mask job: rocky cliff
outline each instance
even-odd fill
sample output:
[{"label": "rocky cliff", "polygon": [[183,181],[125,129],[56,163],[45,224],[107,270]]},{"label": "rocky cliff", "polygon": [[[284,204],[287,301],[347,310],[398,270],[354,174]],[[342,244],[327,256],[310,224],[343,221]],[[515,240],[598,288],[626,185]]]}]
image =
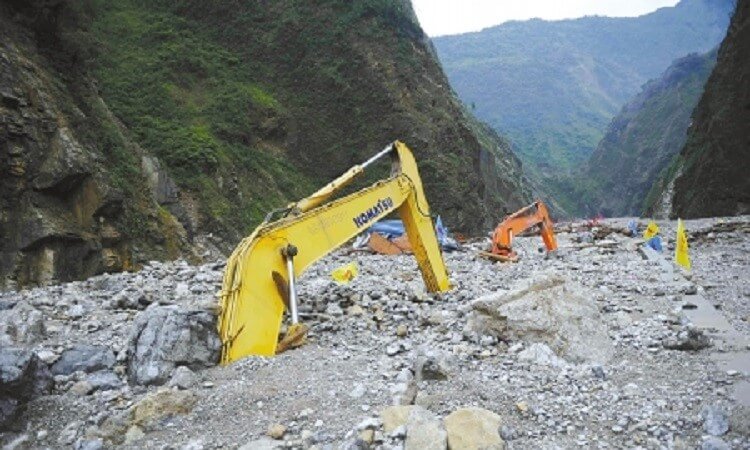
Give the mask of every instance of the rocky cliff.
[{"label": "rocky cliff", "polygon": [[750,177],[747,170],[750,151],[750,0],[739,0],[727,36],[720,47],[716,66],[706,85],[704,94],[696,108],[686,144],[675,164],[671,216],[685,218],[750,214]]},{"label": "rocky cliff", "polygon": [[[190,254],[185,230],[171,214],[159,205],[170,202],[162,194],[170,179],[157,170],[142,170],[141,165],[149,161],[148,155],[137,147],[98,95],[92,80],[76,69],[70,55],[65,54],[63,42],[58,39],[60,14],[64,4],[49,3],[43,6],[0,4],[0,174],[0,288],[73,279],[86,274],[132,268],[137,260]],[[149,175],[162,179],[161,191],[148,179]]]},{"label": "rocky cliff", "polygon": [[658,78],[647,83],[639,94],[627,104],[611,122],[605,136],[578,176],[581,184],[585,189],[585,195],[579,197],[581,201],[580,210],[590,215],[601,213],[609,217],[640,215],[648,193],[661,171],[666,168],[685,143],[692,112],[699,100],[705,83],[715,63],[716,51],[704,55],[693,54],[677,60]]},{"label": "rocky cliff", "polygon": [[[272,209],[304,195],[398,138],[415,151],[431,205],[455,229],[475,234],[494,223],[503,208],[513,209],[530,199],[519,164],[504,140],[469,116],[454,95],[407,1],[373,0],[353,3],[331,0],[311,4],[289,1],[252,3],[183,1],[56,1],[7,2],[0,6],[0,94],[2,201],[0,205],[0,288],[80,278],[94,273],[127,269],[146,260],[196,254],[196,237],[210,234],[210,245],[227,251]],[[384,167],[370,174],[370,180],[388,173]]]}]

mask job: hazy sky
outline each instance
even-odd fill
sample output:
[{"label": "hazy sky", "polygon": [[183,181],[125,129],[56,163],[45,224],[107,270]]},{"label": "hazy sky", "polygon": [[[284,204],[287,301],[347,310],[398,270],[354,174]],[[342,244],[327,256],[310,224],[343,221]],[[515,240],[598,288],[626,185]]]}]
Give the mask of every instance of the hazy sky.
[{"label": "hazy sky", "polygon": [[679,0],[412,0],[421,24],[426,33],[431,36],[435,36],[475,31],[510,20],[523,20],[533,18],[552,20],[581,17],[587,15],[600,15],[621,17],[626,16],[638,16],[652,11],[660,7],[675,5]]}]

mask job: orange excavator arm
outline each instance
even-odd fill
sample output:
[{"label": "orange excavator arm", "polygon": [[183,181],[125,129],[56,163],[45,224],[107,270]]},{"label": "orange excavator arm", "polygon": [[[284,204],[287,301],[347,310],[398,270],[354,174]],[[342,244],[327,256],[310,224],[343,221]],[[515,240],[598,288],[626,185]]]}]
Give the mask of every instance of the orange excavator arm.
[{"label": "orange excavator arm", "polygon": [[504,219],[497,227],[493,235],[491,253],[503,257],[513,260],[517,255],[512,249],[512,245],[513,237],[535,226],[539,226],[542,238],[548,251],[553,251],[557,249],[557,243],[554,233],[553,224],[546,206],[542,201],[536,201],[535,203],[523,208]]}]

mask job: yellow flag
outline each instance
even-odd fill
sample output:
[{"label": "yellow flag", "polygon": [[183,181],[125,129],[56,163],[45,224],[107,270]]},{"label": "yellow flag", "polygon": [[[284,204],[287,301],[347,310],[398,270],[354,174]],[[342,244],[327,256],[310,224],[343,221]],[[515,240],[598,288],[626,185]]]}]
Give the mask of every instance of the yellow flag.
[{"label": "yellow flag", "polygon": [[648,240],[652,238],[658,234],[659,232],[659,228],[657,224],[652,220],[653,221],[650,221],[645,231],[644,232],[644,239]]},{"label": "yellow flag", "polygon": [[683,222],[679,218],[678,221],[675,252],[675,262],[689,271],[691,268],[691,263],[688,251],[688,242]]},{"label": "yellow flag", "polygon": [[333,271],[331,275],[333,280],[340,284],[346,284],[355,278],[358,274],[358,267],[355,261],[337,268]]}]

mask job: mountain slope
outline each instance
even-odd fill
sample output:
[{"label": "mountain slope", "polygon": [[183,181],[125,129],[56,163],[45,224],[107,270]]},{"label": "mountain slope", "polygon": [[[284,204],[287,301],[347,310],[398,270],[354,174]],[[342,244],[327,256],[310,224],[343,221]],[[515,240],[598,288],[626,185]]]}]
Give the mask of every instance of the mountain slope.
[{"label": "mountain slope", "polygon": [[[430,44],[418,24],[408,1],[372,0],[354,3],[338,0],[310,3],[287,0],[274,2],[95,0],[9,1],[0,5],[0,24],[3,73],[12,75],[0,79],[0,131],[5,142],[0,157],[2,200],[0,204],[0,287],[73,279],[104,271],[123,270],[147,260],[191,255],[204,234],[212,236],[208,244],[228,251],[259,222],[267,211],[302,197],[396,139],[404,140],[416,153],[431,206],[455,229],[475,234],[494,223],[501,208],[515,208],[530,199],[519,163],[505,141],[471,117],[452,94]],[[385,165],[368,175],[371,180],[388,174]]]},{"label": "mountain slope", "polygon": [[[181,185],[203,194],[203,204],[222,205],[221,187],[207,178],[198,186],[192,186],[195,174],[203,174],[200,152],[185,154],[182,138],[186,136],[202,150],[206,148],[190,127],[204,127],[216,156],[220,173],[222,157],[231,161],[232,170],[238,171],[238,158],[271,158],[289,165],[267,175],[264,184],[275,185],[281,195],[292,199],[311,192],[310,185],[329,181],[354,164],[362,161],[394,139],[402,139],[415,150],[432,203],[454,226],[473,233],[480,230],[498,206],[523,198],[520,187],[520,166],[505,144],[468,117],[456,101],[408,2],[376,0],[354,4],[342,1],[325,1],[312,5],[293,1],[269,2],[263,6],[193,1],[144,3],[129,1],[108,4],[95,19],[92,31],[107,51],[102,53],[95,70],[104,97],[119,117],[135,132],[142,144],[163,158]],[[245,233],[264,211],[284,203],[262,193],[252,202],[234,202],[255,208],[247,218],[228,225]],[[210,220],[232,221],[229,204],[211,213]],[[226,173],[250,185],[256,178]],[[266,168],[270,165],[262,160],[248,163]],[[496,175],[505,180],[506,186],[497,185]],[[260,117],[243,117],[248,109]],[[177,173],[187,163],[187,174]],[[303,177],[296,182],[292,174]]]},{"label": "mountain slope", "polygon": [[734,0],[684,0],[674,7],[661,9],[639,18],[586,17],[579,19],[550,22],[538,20],[510,22],[474,33],[434,38],[440,59],[453,86],[466,105],[474,105],[477,116],[508,137],[527,167],[543,178],[552,177],[585,161],[602,138],[610,121],[626,101],[633,97],[647,80],[658,77],[673,60],[693,52],[705,52],[716,46],[724,36]]},{"label": "mountain slope", "polygon": [[716,51],[701,55],[693,54],[675,61],[661,77],[646,84],[641,92],[622,109],[609,125],[607,132],[578,177],[587,190],[580,209],[588,215],[603,213],[607,217],[641,215],[645,199],[660,172],[666,168],[672,159],[682,148],[686,140],[691,114],[703,91],[703,87],[715,63]]},{"label": "mountain slope", "polygon": [[746,214],[750,213],[750,180],[747,170],[750,153],[750,0],[740,0],[725,39],[720,47],[716,66],[706,84],[704,92],[693,114],[693,124],[690,128],[686,144],[669,172],[655,189],[663,193],[650,209],[655,212],[661,204],[671,205],[671,216],[686,218]]}]

